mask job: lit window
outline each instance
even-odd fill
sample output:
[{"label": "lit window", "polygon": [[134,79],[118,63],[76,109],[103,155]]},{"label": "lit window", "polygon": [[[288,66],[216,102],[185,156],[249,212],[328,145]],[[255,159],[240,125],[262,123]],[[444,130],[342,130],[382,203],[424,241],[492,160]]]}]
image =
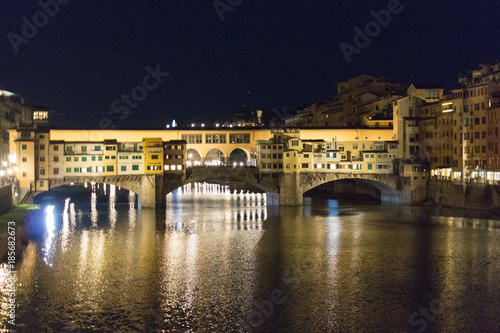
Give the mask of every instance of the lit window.
[{"label": "lit window", "polygon": [[41,120],[48,119],[48,112],[46,111],[34,111],[33,114],[33,119],[36,120]]}]

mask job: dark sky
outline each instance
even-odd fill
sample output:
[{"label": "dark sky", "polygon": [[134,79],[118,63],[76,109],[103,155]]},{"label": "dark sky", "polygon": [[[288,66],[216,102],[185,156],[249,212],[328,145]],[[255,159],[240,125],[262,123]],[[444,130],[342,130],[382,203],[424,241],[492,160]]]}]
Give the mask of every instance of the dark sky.
[{"label": "dark sky", "polygon": [[[42,10],[36,1],[1,0],[0,5],[0,88],[18,93],[35,103],[51,106],[58,110],[57,124],[97,126],[103,118],[109,117],[116,126],[163,126],[174,118],[180,123],[219,117],[244,106],[249,110],[261,109],[269,113],[273,107],[293,109],[321,101],[332,96],[337,82],[362,73],[388,77],[406,84],[413,82],[437,82],[448,88],[455,87],[458,74],[475,69],[480,62],[500,60],[500,1],[402,0],[403,12],[392,16],[391,22],[347,63],[339,46],[343,42],[353,44],[356,25],[362,28],[373,19],[369,12],[386,9],[389,1],[301,0],[244,0],[230,12],[224,12],[224,21],[220,20],[212,1],[138,0],[119,1],[71,0],[43,25],[43,15],[35,15]],[[154,67],[171,74],[154,89],[125,117],[123,113],[110,115],[112,102],[123,94],[130,94],[133,87],[142,86],[147,66]],[[25,39],[15,52],[7,35],[12,32],[23,38],[23,16],[32,22],[34,14],[41,22],[37,34]]]}]

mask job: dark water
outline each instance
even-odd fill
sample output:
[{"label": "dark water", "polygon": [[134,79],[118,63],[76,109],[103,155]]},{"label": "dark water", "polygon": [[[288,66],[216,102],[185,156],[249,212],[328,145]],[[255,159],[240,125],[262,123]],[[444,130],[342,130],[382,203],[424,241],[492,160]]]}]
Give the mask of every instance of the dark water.
[{"label": "dark water", "polygon": [[78,194],[49,208],[38,222],[47,228],[43,237],[29,244],[18,266],[16,326],[18,332],[231,332],[239,331],[282,332],[500,332],[500,221],[486,219],[489,214],[419,208],[370,205],[356,205],[318,198],[307,199],[304,208],[267,208],[262,197],[217,193],[177,193],[169,198],[167,212],[138,209],[135,196],[119,191],[113,196]]}]

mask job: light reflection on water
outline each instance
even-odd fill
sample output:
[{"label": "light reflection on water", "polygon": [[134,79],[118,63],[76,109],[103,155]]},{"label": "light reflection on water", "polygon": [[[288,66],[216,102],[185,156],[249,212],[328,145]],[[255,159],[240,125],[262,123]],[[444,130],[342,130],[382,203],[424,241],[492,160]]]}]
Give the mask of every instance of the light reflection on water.
[{"label": "light reflection on water", "polygon": [[47,234],[45,241],[45,246],[43,250],[45,254],[44,259],[45,263],[50,266],[52,266],[51,258],[52,252],[52,244],[54,237],[54,232],[56,228],[55,223],[53,211],[54,210],[54,206],[50,205],[52,206],[47,206],[45,210],[45,219]]},{"label": "light reflection on water", "polygon": [[[100,331],[104,328],[126,332],[156,332],[167,331],[216,332],[241,331],[249,328],[257,310],[278,290],[286,300],[263,319],[254,331],[273,332],[367,331],[416,331],[408,322],[410,315],[443,293],[446,297],[446,312],[430,324],[429,331],[494,331],[500,316],[500,288],[499,284],[500,232],[497,221],[467,217],[446,217],[429,210],[410,207],[344,206],[333,200],[306,200],[306,207],[267,207],[264,195],[231,190],[225,186],[199,183],[185,186],[168,196],[166,211],[138,209],[134,193],[108,187],[104,196],[98,184],[90,187],[99,191],[79,199],[70,196],[52,208],[45,208],[41,222],[47,226],[45,238],[29,243],[18,266],[18,332],[55,331]],[[3,328],[7,318],[3,311],[1,322]],[[7,307],[2,298],[2,311]],[[0,287],[6,284],[0,278]]]}]

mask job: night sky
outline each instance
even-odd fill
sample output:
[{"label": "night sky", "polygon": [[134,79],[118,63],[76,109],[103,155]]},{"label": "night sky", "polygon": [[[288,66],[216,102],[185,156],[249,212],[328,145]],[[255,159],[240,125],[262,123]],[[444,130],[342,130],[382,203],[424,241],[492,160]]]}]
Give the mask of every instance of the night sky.
[{"label": "night sky", "polygon": [[[110,118],[116,127],[139,126],[163,126],[174,118],[179,123],[220,118],[230,112],[261,109],[269,113],[273,108],[294,110],[330,98],[335,90],[335,83],[363,73],[387,77],[408,85],[413,82],[438,83],[449,89],[454,88],[459,74],[475,69],[479,63],[500,60],[500,1],[418,1],[402,0],[403,12],[391,16],[391,22],[347,63],[339,45],[343,42],[353,45],[356,25],[363,29],[373,19],[370,12],[385,9],[390,1],[286,0],[221,0],[220,3],[241,4],[224,13],[222,22],[212,1],[130,1],[64,0],[67,4],[60,4],[58,13],[43,22],[43,15],[35,15],[43,9],[36,1],[2,0],[0,4],[0,88],[21,94],[33,103],[50,106],[57,110],[53,120],[56,125],[98,127],[101,119]],[[111,104],[123,94],[129,95],[134,87],[142,86],[147,65],[154,69],[159,65],[161,71],[170,73],[134,107],[129,107],[130,113],[113,113]],[[9,39],[15,34],[23,39],[23,17],[33,24],[34,14],[41,22],[38,32],[17,45],[17,54]],[[124,106],[120,100],[115,106]]]}]

